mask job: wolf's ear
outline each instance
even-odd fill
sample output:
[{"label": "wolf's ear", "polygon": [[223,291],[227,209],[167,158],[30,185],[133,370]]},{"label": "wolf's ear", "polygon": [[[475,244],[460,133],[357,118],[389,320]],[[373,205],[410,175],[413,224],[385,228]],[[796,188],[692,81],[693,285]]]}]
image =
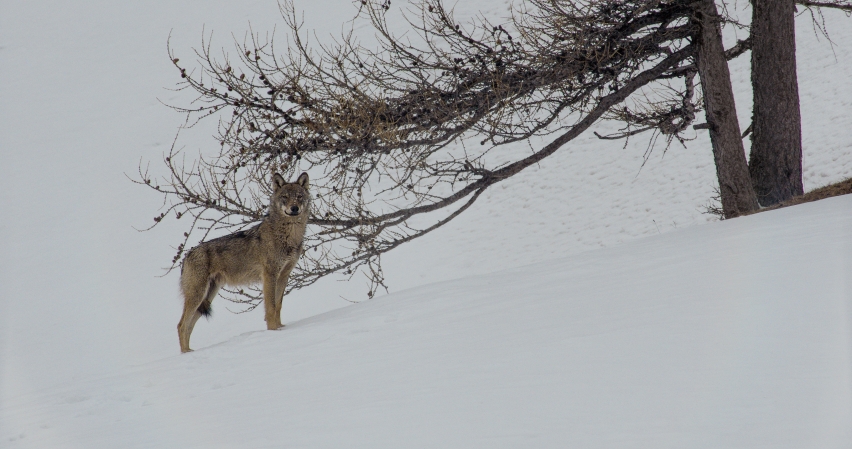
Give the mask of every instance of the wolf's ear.
[{"label": "wolf's ear", "polygon": [[276,173],[273,175],[272,182],[272,186],[274,191],[276,191],[286,184],[286,181],[280,174]]},{"label": "wolf's ear", "polygon": [[303,172],[298,178],[296,182],[298,184],[304,188],[306,190],[310,189],[309,188],[309,177],[307,173]]}]

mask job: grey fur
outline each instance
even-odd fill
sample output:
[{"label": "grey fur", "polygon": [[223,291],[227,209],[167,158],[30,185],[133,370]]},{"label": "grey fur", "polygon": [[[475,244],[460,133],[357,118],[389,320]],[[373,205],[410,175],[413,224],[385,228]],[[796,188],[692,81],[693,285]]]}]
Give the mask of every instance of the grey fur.
[{"label": "grey fur", "polygon": [[277,172],[272,179],[273,194],[270,199],[268,215],[255,227],[202,243],[190,250],[183,260],[180,283],[184,301],[183,315],[177,325],[181,352],[191,352],[189,345],[190,336],[195,324],[201,316],[210,316],[212,299],[222,286],[241,286],[262,283],[267,328],[271,330],[282,328],[280,316],[282,300],[290,273],[295,266],[302,252],[302,243],[310,210],[309,181],[307,173],[302,173],[294,183],[288,183]]}]

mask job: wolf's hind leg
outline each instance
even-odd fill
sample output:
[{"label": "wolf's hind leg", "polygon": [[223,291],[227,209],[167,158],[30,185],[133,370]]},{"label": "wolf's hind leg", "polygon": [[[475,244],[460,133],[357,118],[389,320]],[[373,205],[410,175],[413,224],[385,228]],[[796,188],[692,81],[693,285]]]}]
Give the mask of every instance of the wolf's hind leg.
[{"label": "wolf's hind leg", "polygon": [[201,316],[201,313],[197,311],[191,312],[184,311],[184,312],[178,324],[177,329],[178,327],[179,340],[182,353],[191,352],[192,350],[189,346],[189,339],[193,326]]},{"label": "wolf's hind leg", "polygon": [[202,316],[207,317],[211,316],[212,312],[211,304],[213,299],[216,296],[221,285],[216,279],[211,278],[204,299],[201,304],[196,310],[189,322],[187,331],[185,335],[187,340],[186,345],[187,349],[189,346],[189,337],[193,330],[196,323]]},{"label": "wolf's hind leg", "polygon": [[181,351],[185,353],[191,351],[189,344],[190,336],[195,324],[201,316],[209,316],[211,301],[218,291],[219,286],[215,279],[207,277],[193,276],[189,270],[181,280],[182,288],[185,300],[183,314],[177,326]]}]

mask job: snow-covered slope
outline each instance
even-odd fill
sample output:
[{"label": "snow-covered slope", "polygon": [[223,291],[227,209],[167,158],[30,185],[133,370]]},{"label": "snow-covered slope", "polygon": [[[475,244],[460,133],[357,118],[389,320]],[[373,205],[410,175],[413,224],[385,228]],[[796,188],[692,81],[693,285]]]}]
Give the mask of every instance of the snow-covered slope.
[{"label": "snow-covered slope", "polygon": [[[150,430],[144,409],[110,409],[109,398],[137,398],[134,373],[157,372],[167,380],[176,367],[238,359],[243,347],[221,356],[243,340],[270,339],[269,345],[247,345],[246,355],[265,350],[278,355],[297,352],[286,339],[300,329],[329,336],[344,320],[334,313],[292,326],[296,321],[351,304],[342,298],[362,300],[367,290],[357,278],[348,284],[331,279],[286,298],[283,317],[292,327],[280,335],[254,331],[264,328],[261,313],[229,314],[227,302],[215,303],[216,317],[195,327],[193,346],[206,349],[186,358],[170,359],[178,350],[175,326],[181,309],[175,273],[159,278],[182,229],[170,221],[145,234],[133,229],[151,224],[161,199],[128,181],[140,161],[152,161],[151,171],[162,170],[157,162],[172,141],[182,118],[159,103],[186,100],[168,89],[180,80],[165,51],[167,37],[183,62],[192,60],[190,48],[200,44],[203,32],[214,32],[214,48],[230,49],[231,32],[240,39],[250,25],[256,32],[274,29],[279,6],[272,0],[209,0],[126,2],[98,0],[83,2],[0,2],[0,252],[0,436],[0,448],[22,431],[28,436],[14,444],[30,447],[40,438],[67,438],[70,447],[88,447],[76,439],[74,413],[94,413],[80,429],[110,429],[114,418],[140,426],[109,438],[130,440]],[[583,136],[538,166],[492,189],[455,222],[386,256],[385,267],[392,293],[424,284],[477,275],[606,247],[596,258],[617,250],[618,244],[710,221],[701,211],[716,184],[707,135],[700,133],[687,149],[675,145],[665,154],[656,150],[643,167],[644,140],[636,139],[627,146]],[[836,47],[812,31],[808,16],[798,18],[799,78],[804,123],[805,181],[807,189],[852,176],[852,45],[852,22],[840,13],[826,12],[827,25]],[[338,31],[355,6],[334,0],[296,2],[305,12],[306,28],[316,28],[319,37]],[[747,57],[732,64],[741,122],[747,122],[750,104]],[[189,154],[211,148],[209,125],[181,134],[178,144]],[[481,11],[492,16],[505,12],[506,2],[465,0],[456,7],[463,18]],[[409,292],[345,309],[340,316],[400,301],[419,314],[417,295]],[[183,407],[156,417],[175,424],[172,441],[197,435],[190,424],[175,417]],[[466,301],[464,297],[439,306],[447,315],[424,313],[418,321],[452,321]],[[329,416],[327,429],[380,411],[393,417],[396,407]],[[419,421],[437,422],[457,415],[438,406],[420,414]],[[343,353],[338,360],[323,359],[331,375],[348,373],[350,359]],[[227,403],[231,415],[259,411],[259,400]],[[475,357],[465,369],[436,358],[432,370],[478,370]],[[654,356],[653,349],[612,346],[608,352],[638,351],[636,357]],[[708,279],[702,288],[725,292],[727,279]],[[725,372],[752,380],[745,364]],[[536,386],[536,376],[525,371],[514,378]],[[724,263],[748,264],[753,250]],[[615,416],[623,410],[614,402],[599,409]],[[799,261],[801,265],[822,261],[821,253]],[[256,431],[263,419],[245,423],[247,431]],[[92,398],[73,407],[61,404],[85,397]],[[278,399],[297,390],[283,389],[272,394]],[[846,391],[825,384],[840,399]],[[712,315],[706,326],[725,325]],[[528,282],[550,282],[548,277],[530,277]],[[333,408],[336,404],[315,402],[316,408]],[[607,375],[590,367],[588,377]],[[471,307],[477,307],[476,292],[470,292]],[[42,425],[54,426],[37,438]],[[717,229],[737,227],[738,219]],[[544,383],[536,397],[550,392]],[[787,400],[783,394],[766,400]],[[814,424],[814,435],[825,434]],[[104,408],[84,408],[100,402]],[[823,344],[842,344],[829,338]],[[697,412],[694,426],[704,416]],[[155,397],[170,395],[163,389]]]},{"label": "snow-covered slope", "polygon": [[703,448],[850,448],[852,437],[852,197],[842,197],[750,217],[680,231],[544,263],[419,287],[289,324],[283,331],[251,331],[218,345],[127,369],[114,375],[69,383],[34,396],[12,398],[0,408],[2,447],[157,448],[161,447],[452,448],[534,447]]}]

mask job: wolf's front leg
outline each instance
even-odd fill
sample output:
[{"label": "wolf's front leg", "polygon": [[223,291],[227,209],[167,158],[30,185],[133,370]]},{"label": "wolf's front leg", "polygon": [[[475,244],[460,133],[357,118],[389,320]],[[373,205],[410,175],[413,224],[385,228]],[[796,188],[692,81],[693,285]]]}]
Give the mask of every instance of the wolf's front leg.
[{"label": "wolf's front leg", "polygon": [[281,327],[280,319],[280,315],[276,313],[277,284],[279,273],[271,270],[265,270],[263,277],[263,297],[265,309],[265,320],[267,323],[267,328],[270,330],[275,330]]},{"label": "wolf's front leg", "polygon": [[277,281],[276,292],[275,310],[274,314],[277,318],[280,327],[283,327],[280,317],[283,300],[289,276],[295,264],[290,264],[284,268],[278,277]]}]

